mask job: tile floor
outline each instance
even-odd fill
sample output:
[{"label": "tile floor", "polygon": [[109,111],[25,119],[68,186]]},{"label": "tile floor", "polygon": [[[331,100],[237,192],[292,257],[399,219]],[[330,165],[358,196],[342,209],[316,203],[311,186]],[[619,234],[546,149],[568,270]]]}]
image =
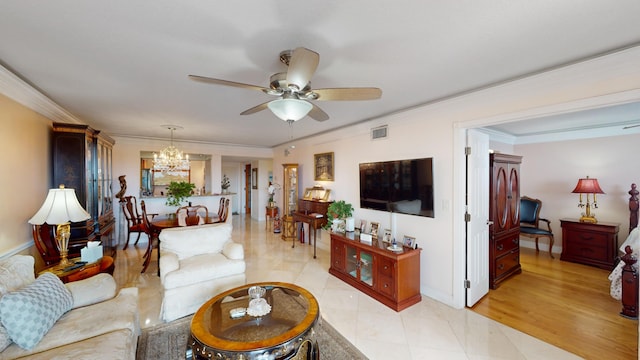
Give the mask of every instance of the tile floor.
[{"label": "tile floor", "polygon": [[[465,309],[455,309],[424,296],[421,302],[399,313],[390,309],[329,274],[329,237],[326,232],[318,233],[317,259],[313,259],[313,246],[297,243],[293,250],[290,242],[284,242],[278,234],[265,231],[265,221],[259,222],[244,216],[233,215],[234,241],[244,244],[247,264],[247,282],[277,281],[294,283],[311,291],[319,301],[321,315],[370,359],[511,359],[578,359],[578,357],[565,351]],[[145,274],[140,274],[142,256],[146,245],[144,235],[137,246],[130,246],[126,251],[118,250],[114,276],[120,287],[135,286],[139,288],[140,324],[142,328],[160,324],[159,313],[162,295],[159,279],[156,275],[157,262],[153,260]]]}]

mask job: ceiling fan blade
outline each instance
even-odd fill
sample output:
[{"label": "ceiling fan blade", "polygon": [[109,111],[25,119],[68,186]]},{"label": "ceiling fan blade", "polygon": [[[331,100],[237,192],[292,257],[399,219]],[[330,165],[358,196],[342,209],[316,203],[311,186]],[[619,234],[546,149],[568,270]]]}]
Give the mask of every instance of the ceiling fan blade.
[{"label": "ceiling fan blade", "polygon": [[261,91],[266,92],[270,90],[260,86],[229,81],[207,77],[195,75],[188,75],[189,78],[193,80],[202,82],[215,84],[220,85],[236,87],[246,89]]},{"label": "ceiling fan blade", "polygon": [[324,112],[324,111],[314,104],[311,104],[314,106],[308,114],[308,116],[312,118],[317,121],[325,121],[329,119],[329,118],[328,114]]},{"label": "ceiling fan blade", "polygon": [[342,100],[348,101],[351,100],[370,100],[379,99],[382,94],[382,90],[378,88],[335,88],[315,89],[311,91],[319,96],[315,99],[323,101]]},{"label": "ceiling fan blade", "polygon": [[306,87],[317,68],[319,61],[319,54],[311,50],[301,47],[294,49],[291,55],[287,72],[287,84],[296,86],[298,90],[300,90]]},{"label": "ceiling fan blade", "polygon": [[623,127],[623,129],[628,129],[638,127],[640,126],[640,124],[634,124],[636,125],[631,125]]},{"label": "ceiling fan blade", "polygon": [[248,115],[253,114],[266,109],[268,108],[268,103],[270,102],[267,102],[260,104],[244,111],[239,115]]}]

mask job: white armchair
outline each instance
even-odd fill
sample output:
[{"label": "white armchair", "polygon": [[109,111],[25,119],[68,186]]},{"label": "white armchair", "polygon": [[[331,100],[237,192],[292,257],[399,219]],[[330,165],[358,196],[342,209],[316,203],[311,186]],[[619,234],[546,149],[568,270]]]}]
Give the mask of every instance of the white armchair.
[{"label": "white armchair", "polygon": [[219,293],[240,285],[244,285],[246,281],[245,272],[244,250],[242,244],[236,243],[231,239],[232,227],[230,223],[213,224],[165,229],[159,234],[160,244],[160,276],[163,289],[163,298],[161,310],[161,318],[166,322],[195,313],[202,304]]}]

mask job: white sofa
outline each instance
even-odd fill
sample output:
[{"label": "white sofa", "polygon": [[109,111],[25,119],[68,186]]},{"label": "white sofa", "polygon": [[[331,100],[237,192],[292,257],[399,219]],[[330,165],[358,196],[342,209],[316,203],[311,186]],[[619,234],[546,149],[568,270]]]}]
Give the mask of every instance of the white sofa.
[{"label": "white sofa", "polygon": [[166,322],[195,313],[207,300],[222,292],[238,286],[244,285],[246,281],[245,272],[244,250],[242,244],[236,243],[231,239],[232,227],[231,223],[221,223],[163,229],[159,236],[160,242],[160,276],[163,289],[163,297],[161,309],[161,318]]},{"label": "white sofa", "polygon": [[[72,296],[72,308],[60,317],[32,349],[25,350],[13,342],[0,352],[0,359],[135,359],[139,330],[138,307],[138,288],[123,288],[116,296],[116,282],[110,274],[99,274],[90,278],[60,286],[67,288]],[[34,257],[25,255],[15,255],[0,261],[0,295],[23,293],[41,280],[36,281],[34,274]],[[7,338],[0,335],[0,348],[7,343]],[[6,329],[3,335],[7,335]]]}]

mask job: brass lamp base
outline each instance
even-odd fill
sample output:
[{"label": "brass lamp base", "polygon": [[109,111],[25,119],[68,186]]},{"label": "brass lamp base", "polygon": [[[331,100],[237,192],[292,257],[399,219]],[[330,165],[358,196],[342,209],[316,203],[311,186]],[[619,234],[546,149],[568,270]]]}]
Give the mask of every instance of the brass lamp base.
[{"label": "brass lamp base", "polygon": [[597,219],[595,217],[591,216],[582,216],[579,220],[580,222],[585,223],[590,223],[594,224],[597,223]]},{"label": "brass lamp base", "polygon": [[56,244],[61,258],[59,264],[54,268],[58,269],[62,269],[74,264],[73,262],[68,260],[68,248],[70,233],[70,223],[66,222],[68,223],[59,224],[56,229]]}]

